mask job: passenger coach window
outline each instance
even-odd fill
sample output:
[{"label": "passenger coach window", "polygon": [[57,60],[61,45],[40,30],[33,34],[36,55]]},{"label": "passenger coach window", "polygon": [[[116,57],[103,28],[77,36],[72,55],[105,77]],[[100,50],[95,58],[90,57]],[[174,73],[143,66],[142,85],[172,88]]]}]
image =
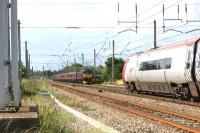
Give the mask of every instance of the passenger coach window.
[{"label": "passenger coach window", "polygon": [[170,69],[171,67],[171,58],[166,58],[165,61],[166,65],[165,63],[165,69]]},{"label": "passenger coach window", "polygon": [[159,68],[157,69],[165,69],[165,59],[160,59],[158,62],[158,66]]},{"label": "passenger coach window", "polygon": [[171,67],[171,58],[167,58],[163,59],[155,60],[142,62],[141,61],[139,71],[144,71],[153,70],[166,69],[170,69]]}]

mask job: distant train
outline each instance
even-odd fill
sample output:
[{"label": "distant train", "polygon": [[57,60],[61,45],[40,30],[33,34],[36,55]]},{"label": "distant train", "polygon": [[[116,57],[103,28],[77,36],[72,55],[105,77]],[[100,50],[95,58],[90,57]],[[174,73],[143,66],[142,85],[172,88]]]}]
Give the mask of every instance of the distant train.
[{"label": "distant train", "polygon": [[122,74],[123,80],[126,86],[126,89],[132,92],[142,92],[159,93],[169,94],[181,98],[194,100],[195,99],[200,99],[200,37],[196,38],[193,38],[172,44],[162,46],[158,48],[148,50],[144,52],[137,53],[130,57],[126,60],[124,65]]},{"label": "distant train", "polygon": [[84,83],[89,84],[93,82],[93,71],[92,71],[88,69],[84,70],[83,70],[79,72],[72,72],[66,73],[55,75],[52,77],[52,80],[57,81],[69,82],[80,83]]}]

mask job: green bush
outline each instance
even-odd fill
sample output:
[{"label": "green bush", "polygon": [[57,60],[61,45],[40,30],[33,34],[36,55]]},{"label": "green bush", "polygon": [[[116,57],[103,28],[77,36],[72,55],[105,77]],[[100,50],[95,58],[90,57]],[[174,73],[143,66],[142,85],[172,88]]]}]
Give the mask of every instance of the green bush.
[{"label": "green bush", "polygon": [[26,96],[30,96],[35,95],[37,94],[40,88],[40,85],[38,84],[39,83],[33,80],[22,80],[20,87],[21,91],[21,95],[22,97]]},{"label": "green bush", "polygon": [[34,127],[25,131],[26,132],[48,133],[69,133],[73,132],[72,129],[68,128],[66,125],[71,122],[73,122],[73,118],[71,115],[71,114],[65,112],[56,106],[55,105],[54,101],[51,98],[47,97],[43,97],[40,93],[41,91],[46,89],[47,87],[43,82],[37,81],[27,80],[23,80],[21,83],[21,92],[23,97],[22,102],[23,105],[32,105],[37,104],[39,108],[39,115],[40,123],[40,127]]},{"label": "green bush", "polygon": [[54,102],[52,99],[48,98],[44,98],[44,97],[40,95],[36,95],[34,96],[28,97],[24,97],[22,102],[26,105],[37,104],[38,104],[39,108],[39,111],[40,127],[33,128],[28,130],[29,132],[46,133],[72,133],[73,131],[73,130],[66,126],[70,123],[74,121],[74,119],[71,114],[65,112],[61,109],[55,106]]}]

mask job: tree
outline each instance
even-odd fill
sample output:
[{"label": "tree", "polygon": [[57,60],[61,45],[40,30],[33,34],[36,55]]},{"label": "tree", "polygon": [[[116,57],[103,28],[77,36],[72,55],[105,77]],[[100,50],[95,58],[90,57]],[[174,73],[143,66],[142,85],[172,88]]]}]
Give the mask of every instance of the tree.
[{"label": "tree", "polygon": [[50,70],[46,70],[45,72],[44,70],[44,74],[47,78],[51,78],[53,76],[53,72]]},{"label": "tree", "polygon": [[84,69],[94,70],[93,69],[95,68],[92,66],[85,66]]},{"label": "tree", "polygon": [[77,63],[75,64],[70,65],[72,66],[68,66],[64,67],[64,70],[63,68],[62,72],[66,72],[79,71],[82,69],[82,65]]},{"label": "tree", "polygon": [[26,69],[22,62],[20,64],[19,73],[20,71],[21,78],[25,78],[26,74]]},{"label": "tree", "polygon": [[[112,57],[111,57],[107,58],[107,59],[105,63],[106,67],[106,70],[104,71],[103,76],[105,80],[111,80],[112,78]],[[123,66],[124,62],[122,58],[115,58],[115,79],[121,79],[122,77],[121,78]]]},{"label": "tree", "polygon": [[104,75],[103,74],[105,73],[106,69],[107,68],[101,65],[100,65],[96,67],[96,75],[95,82],[98,83],[103,83],[101,82],[105,81]]},{"label": "tree", "polygon": [[117,59],[115,61],[115,75],[116,79],[122,79],[122,73],[124,62],[125,61],[121,58]]}]

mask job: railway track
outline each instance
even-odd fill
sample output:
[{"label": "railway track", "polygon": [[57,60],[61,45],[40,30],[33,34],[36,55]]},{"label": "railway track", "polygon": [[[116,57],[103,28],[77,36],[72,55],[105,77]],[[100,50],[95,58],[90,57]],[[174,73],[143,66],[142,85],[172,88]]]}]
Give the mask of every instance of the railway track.
[{"label": "railway track", "polygon": [[107,106],[121,110],[144,117],[151,120],[160,122],[161,123],[166,124],[168,125],[184,131],[191,132],[200,132],[200,117],[188,115],[183,113],[174,112],[169,110],[164,109],[151,106],[148,106],[144,104],[140,104],[135,101],[130,101],[122,99],[112,97],[103,95],[100,93],[89,92],[84,90],[76,89],[72,87],[67,86],[62,84],[56,83],[51,82],[50,85],[63,90],[67,91],[96,102]]},{"label": "railway track", "polygon": [[74,86],[85,87],[95,89],[99,91],[103,91],[110,92],[114,93],[127,95],[131,96],[135,96],[144,98],[148,98],[157,100],[161,100],[163,101],[176,103],[181,104],[192,106],[200,107],[200,103],[199,102],[189,101],[177,99],[173,97],[168,95],[164,95],[160,96],[153,94],[155,95],[144,93],[140,93],[134,94],[136,93],[131,93],[126,90],[122,87],[112,86],[94,85],[90,85],[74,83],[58,82],[56,80],[56,83],[60,83]]}]

